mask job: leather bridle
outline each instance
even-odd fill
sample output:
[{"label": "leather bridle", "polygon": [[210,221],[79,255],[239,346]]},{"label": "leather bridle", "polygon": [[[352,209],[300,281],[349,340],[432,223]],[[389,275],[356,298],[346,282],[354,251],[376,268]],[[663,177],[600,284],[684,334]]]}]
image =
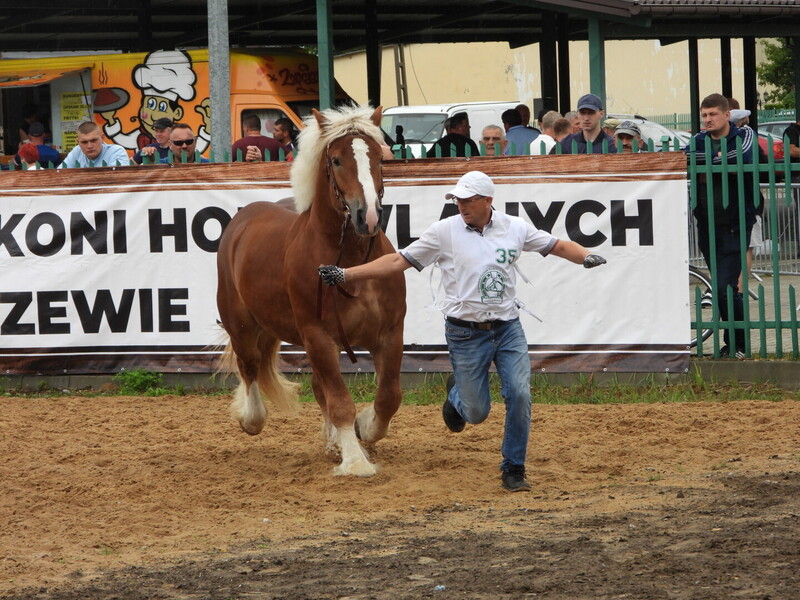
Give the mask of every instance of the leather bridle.
[{"label": "leather bridle", "polygon": [[[333,288],[340,294],[351,299],[357,297],[346,290],[339,284],[332,286],[323,285],[322,278],[318,278],[317,303],[317,318],[321,321],[324,317],[324,312],[326,301],[330,296],[341,344],[353,364],[358,361],[346,335],[336,301],[336,294],[329,295]],[[338,267],[343,255],[345,237],[348,224],[352,222],[350,208],[344,199],[332,171],[332,160],[329,153],[330,143],[325,150],[326,164],[326,175],[333,193],[339,201],[343,215],[339,244],[339,253],[334,264]],[[370,236],[368,248],[361,264],[366,263],[374,247],[375,236]],[[383,180],[381,176],[381,185],[378,191],[378,202],[382,202],[384,191]]]}]

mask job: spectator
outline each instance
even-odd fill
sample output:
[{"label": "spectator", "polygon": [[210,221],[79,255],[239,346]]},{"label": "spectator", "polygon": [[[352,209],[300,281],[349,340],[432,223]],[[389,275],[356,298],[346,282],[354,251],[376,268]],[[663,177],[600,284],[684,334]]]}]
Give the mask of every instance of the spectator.
[{"label": "spectator", "polygon": [[[37,121],[30,124],[28,132],[28,143],[36,146],[39,164],[44,168],[56,168],[61,164],[62,160],[60,153],[54,147],[45,144],[45,129],[42,123]],[[19,153],[14,159],[17,166],[21,165]],[[25,145],[24,143],[20,148]]]},{"label": "spectator", "polygon": [[281,147],[280,143],[276,140],[267,136],[261,135],[261,122],[259,117],[253,113],[243,118],[243,128],[244,136],[235,142],[232,146],[231,160],[237,162],[252,162],[266,160],[278,160],[279,151]]},{"label": "spectator", "polygon": [[[743,227],[748,247],[755,216],[752,173],[739,173],[735,170],[727,176],[727,206],[724,206],[722,173],[712,173],[712,197],[708,197],[708,188],[705,177],[698,177],[697,202],[694,212],[697,223],[698,246],[707,264],[711,269],[711,242],[715,246],[717,280],[714,295],[721,318],[728,321],[728,288],[732,289],[733,321],[743,321],[743,298],[738,286],[741,273],[742,251],[739,238]],[[727,98],[720,94],[712,94],[703,99],[700,106],[701,119],[704,130],[694,136],[696,162],[701,165],[705,164],[707,144],[710,148],[713,165],[722,163],[722,145],[724,139],[728,165],[753,163],[753,130],[748,127],[740,128],[730,121],[730,112]],[[724,327],[724,346],[720,351],[720,357],[745,358],[745,331],[736,328],[734,339],[730,339],[730,330]],[[713,212],[714,240],[709,239],[709,227],[712,208]],[[739,192],[744,197],[744,215],[739,212]],[[741,154],[737,153],[737,137],[741,140]],[[691,154],[691,143],[683,149],[687,154]],[[738,181],[740,174],[744,183],[741,190]]]},{"label": "spectator", "polygon": [[531,152],[530,147],[531,143],[538,138],[539,134],[538,130],[526,128],[523,124],[519,112],[513,109],[508,109],[502,113],[501,117],[506,133],[507,146],[504,152],[507,155],[529,155]]},{"label": "spectator", "polygon": [[543,132],[543,116],[550,112],[556,112],[560,118],[561,117],[560,113],[557,113],[557,111],[553,111],[549,109],[542,109],[537,116],[537,123],[536,128],[541,132]]},{"label": "spectator", "polygon": [[80,168],[110,166],[127,166],[131,163],[124,147],[114,144],[107,144],[102,141],[102,134],[99,126],[93,121],[86,121],[79,125],[77,131],[77,139],[78,145],[72,149],[58,168]]},{"label": "spectator", "polygon": [[29,129],[31,124],[35,122],[39,123],[39,113],[37,105],[32,103],[26,103],[22,109],[22,121],[20,122],[18,134],[19,136],[19,144],[26,143],[29,141]]},{"label": "spectator", "polygon": [[581,131],[580,116],[577,111],[568,111],[564,116],[571,124],[571,129],[570,133],[577,133]]},{"label": "spectator", "polygon": [[156,120],[153,125],[155,141],[145,146],[136,152],[132,157],[134,162],[139,165],[143,164],[145,156],[147,158],[147,164],[154,164],[159,163],[168,156],[169,150],[169,141],[173,123],[172,119],[167,117],[163,117]]},{"label": "spectator", "polygon": [[[578,100],[578,112],[580,117],[581,129],[580,133],[574,133],[564,138],[552,152],[556,151],[559,146],[562,153],[567,154],[575,153],[579,154],[594,153],[602,153],[607,151],[603,147],[603,142],[606,142],[608,154],[617,152],[613,137],[602,131],[601,124],[604,112],[600,98],[593,94],[586,94]],[[573,151],[573,142],[576,148]],[[591,143],[591,152],[588,148]]]},{"label": "spectator", "polygon": [[499,156],[503,154],[507,144],[503,128],[497,125],[487,125],[482,131],[482,135],[481,142],[485,149],[485,156]]},{"label": "spectator", "polygon": [[196,151],[197,139],[192,129],[188,124],[182,123],[174,123],[170,135],[170,139],[169,143],[171,156],[161,159],[161,163],[169,163],[171,157],[174,157],[174,163],[207,163],[210,161],[203,157]]},{"label": "spectator", "polygon": [[287,160],[291,160],[296,150],[296,137],[297,133],[291,120],[285,116],[276,120],[273,130],[273,138],[283,147]]},{"label": "spectator", "polygon": [[617,118],[607,118],[603,123],[603,131],[612,137],[615,137],[616,128],[620,125],[622,121]]},{"label": "spectator", "polygon": [[427,151],[427,157],[431,158],[437,156],[437,148],[439,148],[441,157],[449,157],[453,156],[460,157],[466,156],[468,147],[471,156],[479,156],[479,150],[474,141],[470,139],[470,126],[468,116],[466,112],[460,112],[450,117],[445,123],[445,127],[446,135],[435,142],[433,146]]},{"label": "spectator", "polygon": [[530,127],[531,114],[531,110],[527,105],[523,104],[518,104],[514,109],[519,113],[521,120],[521,125],[526,128]]},{"label": "spectator", "polygon": [[558,143],[573,132],[572,123],[568,119],[564,118],[560,118],[555,121],[553,128],[553,137]]},{"label": "spectator", "polygon": [[506,409],[504,440],[502,444],[501,480],[503,487],[510,492],[530,491],[531,486],[525,479],[525,464],[530,428],[530,382],[531,362],[515,296],[516,273],[514,261],[523,251],[538,252],[544,256],[553,255],[588,268],[599,266],[607,261],[574,242],[560,240],[521,219],[491,208],[496,187],[487,175],[478,171],[470,171],[461,177],[456,186],[445,197],[458,205],[458,214],[435,222],[417,240],[398,253],[388,254],[368,263],[344,269],[332,265],[320,267],[320,276],[327,285],[370,279],[404,271],[412,266],[419,271],[435,262],[440,267],[442,283],[448,302],[444,305],[445,332],[453,373],[447,382],[447,394],[443,407],[443,419],[448,429],[455,433],[461,432],[467,423],[479,424],[488,417],[491,407],[489,388],[489,368],[494,363],[501,380]]},{"label": "spectator", "polygon": [[[556,143],[554,127],[558,120],[563,120],[560,114],[555,111],[549,111],[540,117],[540,125],[542,133],[537,138],[531,146],[531,155],[548,155]],[[569,127],[569,122],[566,123]]]},{"label": "spectator", "polygon": [[[788,153],[792,163],[800,163],[800,113],[797,121],[786,128],[783,134],[784,137],[788,137]],[[791,178],[792,182],[800,182],[800,171],[792,171]]]},{"label": "spectator", "polygon": [[645,151],[641,135],[641,131],[638,125],[632,121],[623,121],[615,129],[615,136],[619,145],[621,145],[623,153],[632,153]]},{"label": "spectator", "polygon": [[17,156],[21,161],[22,168],[26,170],[38,170],[43,168],[37,164],[40,159],[37,145],[30,143],[26,143],[21,145]]}]

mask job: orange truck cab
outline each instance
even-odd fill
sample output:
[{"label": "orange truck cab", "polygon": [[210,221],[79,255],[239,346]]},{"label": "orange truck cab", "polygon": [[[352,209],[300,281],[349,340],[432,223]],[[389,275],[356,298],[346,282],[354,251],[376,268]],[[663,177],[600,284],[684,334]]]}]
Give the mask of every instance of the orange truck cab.
[{"label": "orange truck cab", "polygon": [[[212,121],[210,102],[208,50],[160,50],[147,53],[105,54],[0,60],[0,93],[2,97],[3,153],[12,156],[25,136],[25,124],[35,120],[42,121],[50,137],[47,141],[64,154],[76,144],[76,129],[81,122],[92,119],[101,127],[107,141],[122,145],[131,153],[153,141],[153,123],[163,117],[189,124],[198,136],[198,151],[208,154]],[[259,115],[262,125],[262,134],[271,136],[277,118],[288,117],[300,130],[303,118],[319,105],[317,60],[315,56],[296,51],[265,51],[231,50],[230,55],[230,98],[232,142],[243,136],[241,119],[251,114]],[[350,100],[337,84],[336,101]]]}]

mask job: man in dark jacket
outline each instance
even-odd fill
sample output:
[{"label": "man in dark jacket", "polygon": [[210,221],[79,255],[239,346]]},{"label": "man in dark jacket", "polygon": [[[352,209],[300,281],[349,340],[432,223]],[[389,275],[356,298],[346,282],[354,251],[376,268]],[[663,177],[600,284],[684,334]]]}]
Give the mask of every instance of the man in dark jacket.
[{"label": "man in dark jacket", "polygon": [[[734,310],[733,319],[737,321],[743,320],[743,298],[738,286],[742,262],[742,255],[749,245],[750,237],[756,214],[754,202],[752,173],[744,173],[742,190],[739,186],[736,168],[727,176],[727,196],[723,195],[722,173],[713,173],[710,199],[706,176],[702,175],[697,179],[695,217],[697,221],[699,247],[709,268],[713,271],[710,249],[713,240],[716,262],[716,283],[715,296],[721,320],[728,320],[728,289],[731,289]],[[703,99],[700,109],[704,130],[694,136],[694,157],[697,165],[707,165],[709,155],[712,164],[722,164],[723,150],[730,165],[753,163],[754,141],[754,131],[748,127],[739,129],[730,119],[729,101],[722,94],[712,94]],[[719,351],[722,357],[744,358],[745,346],[745,333],[743,329],[736,329],[734,343],[730,340],[729,329],[725,328],[724,333],[725,346]],[[740,237],[743,230],[747,241],[742,248]],[[692,155],[691,144],[683,150]],[[743,199],[743,211],[740,206],[740,191]],[[737,148],[737,140],[741,140],[741,152]]]},{"label": "man in dark jacket", "polygon": [[[600,98],[593,94],[586,94],[579,99],[577,107],[579,116],[580,131],[566,137],[549,152],[553,154],[559,153],[570,154],[580,154],[617,153],[616,140],[601,129],[602,120],[605,115]],[[607,144],[603,149],[603,142]],[[591,150],[588,148],[591,143]]]},{"label": "man in dark jacket", "polygon": [[[470,156],[479,156],[480,153],[476,143],[470,139],[470,127],[468,115],[465,111],[454,115],[447,120],[445,124],[446,135],[435,142],[433,146],[428,150],[427,155],[430,158],[439,156],[444,157],[463,157],[467,155],[467,147],[470,151]],[[437,156],[437,146],[440,150]],[[453,154],[451,146],[455,151]]]}]

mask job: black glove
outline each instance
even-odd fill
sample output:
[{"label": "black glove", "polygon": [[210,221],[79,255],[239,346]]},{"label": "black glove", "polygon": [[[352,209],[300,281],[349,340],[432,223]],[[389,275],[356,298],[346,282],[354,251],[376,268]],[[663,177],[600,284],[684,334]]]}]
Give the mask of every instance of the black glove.
[{"label": "black glove", "polygon": [[318,267],[319,274],[323,282],[327,285],[331,286],[340,284],[345,281],[345,270],[334,265],[328,265],[324,266]]},{"label": "black glove", "polygon": [[583,262],[583,266],[588,269],[596,267],[607,263],[606,259],[596,254],[590,254],[585,257]]}]

